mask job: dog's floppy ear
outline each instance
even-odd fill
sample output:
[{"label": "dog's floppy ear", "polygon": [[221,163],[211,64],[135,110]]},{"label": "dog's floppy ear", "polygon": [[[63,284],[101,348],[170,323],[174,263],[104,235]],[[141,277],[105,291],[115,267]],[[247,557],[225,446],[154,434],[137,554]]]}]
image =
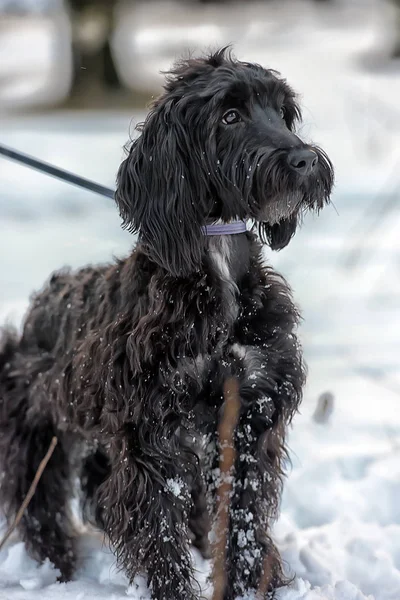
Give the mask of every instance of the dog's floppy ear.
[{"label": "dog's floppy ear", "polygon": [[269,245],[272,250],[280,250],[287,246],[294,235],[296,231],[298,219],[297,215],[294,214],[287,218],[283,218],[278,223],[271,224],[264,222],[259,224],[259,233],[261,241]]},{"label": "dog's floppy ear", "polygon": [[115,197],[124,226],[132,232],[139,232],[139,237],[150,257],[176,277],[186,276],[200,268],[204,240],[201,232],[205,211],[205,192],[201,183],[200,166],[196,167],[187,134],[172,103],[161,102],[156,104],[141,127],[142,134],[133,142],[128,155],[119,169],[117,180],[117,189]]}]

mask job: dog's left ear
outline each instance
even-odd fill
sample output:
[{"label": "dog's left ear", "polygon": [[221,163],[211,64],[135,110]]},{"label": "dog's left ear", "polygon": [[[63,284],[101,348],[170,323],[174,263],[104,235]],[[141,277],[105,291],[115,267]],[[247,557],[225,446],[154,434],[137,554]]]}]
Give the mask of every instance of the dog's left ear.
[{"label": "dog's left ear", "polygon": [[297,215],[292,215],[288,218],[282,218],[279,222],[272,225],[264,222],[259,224],[259,233],[261,241],[269,245],[271,249],[277,251],[286,247],[296,232],[298,221]]},{"label": "dog's left ear", "polygon": [[201,177],[201,166],[194,164],[195,159],[187,132],[177,114],[177,108],[171,103],[161,103],[153,108],[142,127],[140,137],[133,142],[128,156],[123,162],[118,173],[115,199],[123,221],[123,226],[134,232],[139,232],[139,238],[151,258],[175,277],[187,276],[200,268],[204,242],[201,230],[205,213],[206,192]]}]

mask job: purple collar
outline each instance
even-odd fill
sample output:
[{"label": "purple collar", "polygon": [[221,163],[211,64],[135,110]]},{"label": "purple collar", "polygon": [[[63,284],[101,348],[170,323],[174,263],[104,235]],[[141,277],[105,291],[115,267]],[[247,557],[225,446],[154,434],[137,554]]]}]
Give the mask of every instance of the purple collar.
[{"label": "purple collar", "polygon": [[246,221],[242,220],[228,223],[218,222],[212,224],[206,225],[202,227],[202,233],[206,236],[227,235],[238,234],[246,232],[247,228]]}]

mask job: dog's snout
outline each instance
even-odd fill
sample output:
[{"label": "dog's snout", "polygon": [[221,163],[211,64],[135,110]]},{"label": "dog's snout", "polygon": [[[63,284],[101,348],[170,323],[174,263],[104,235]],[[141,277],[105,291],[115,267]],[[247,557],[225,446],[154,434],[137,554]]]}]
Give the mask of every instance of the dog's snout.
[{"label": "dog's snout", "polygon": [[318,162],[318,156],[315,151],[307,148],[301,148],[299,149],[292,149],[289,153],[287,158],[289,166],[293,169],[300,175],[307,175],[313,171]]}]

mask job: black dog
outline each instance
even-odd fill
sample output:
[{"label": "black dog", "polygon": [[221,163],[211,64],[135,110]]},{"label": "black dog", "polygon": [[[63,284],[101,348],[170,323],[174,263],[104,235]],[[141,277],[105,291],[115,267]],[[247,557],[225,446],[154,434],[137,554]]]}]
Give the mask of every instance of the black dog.
[{"label": "black dog", "polygon": [[[68,506],[77,472],[81,481],[86,516],[107,534],[119,563],[131,581],[138,570],[145,569],[155,599],[196,598],[188,540],[207,553],[208,522],[218,482],[218,420],[223,402],[223,382],[231,374],[240,381],[241,414],[236,432],[237,461],[230,515],[226,600],[258,587],[264,563],[270,570],[270,592],[285,582],[277,549],[270,538],[271,522],[277,515],[285,455],[285,430],[300,403],[305,374],[295,331],[299,317],[286,282],[262,261],[262,241],[277,251],[288,244],[304,211],[321,209],[329,199],[333,181],[333,169],[323,150],[303,143],[293,131],[300,114],[293,90],[274,71],[233,59],[224,49],[208,57],[183,61],[168,75],[164,93],[154,104],[118,173],[116,200],[125,227],[140,236],[133,254],[111,265],[55,274],[42,292],[35,296],[20,339],[5,331],[0,356],[0,455],[2,462],[1,500],[10,519],[24,498],[53,435],[60,440],[19,527],[30,553],[39,560],[49,557],[67,581],[75,569],[74,533]],[[254,221],[253,231],[243,231],[245,219]]]}]

